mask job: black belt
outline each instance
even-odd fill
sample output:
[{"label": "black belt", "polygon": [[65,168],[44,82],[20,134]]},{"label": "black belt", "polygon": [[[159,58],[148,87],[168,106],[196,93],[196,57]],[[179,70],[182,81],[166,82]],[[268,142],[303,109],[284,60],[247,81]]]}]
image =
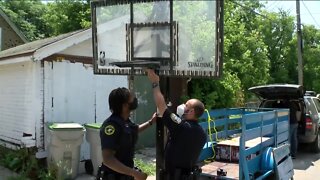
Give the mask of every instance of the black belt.
[{"label": "black belt", "polygon": [[100,166],[98,170],[97,177],[96,175],[96,180],[134,180],[134,178],[133,177],[122,174],[109,172],[102,169],[101,166]]},{"label": "black belt", "polygon": [[173,170],[167,170],[169,171],[164,170],[160,170],[160,179],[167,180],[198,180],[201,172],[201,168],[196,167],[191,169],[176,168]]},{"label": "black belt", "polygon": [[134,178],[132,177],[127,176],[123,175],[111,174],[105,174],[102,176],[97,175],[96,180],[134,180]]}]

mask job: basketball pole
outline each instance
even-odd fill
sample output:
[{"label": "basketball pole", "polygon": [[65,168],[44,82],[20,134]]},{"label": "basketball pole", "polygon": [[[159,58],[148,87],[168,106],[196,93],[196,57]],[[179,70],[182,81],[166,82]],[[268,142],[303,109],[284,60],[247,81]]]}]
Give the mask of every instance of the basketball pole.
[{"label": "basketball pole", "polygon": [[[156,179],[159,180],[164,180],[163,171],[165,167],[164,164],[164,159],[165,141],[165,129],[162,119],[161,121],[161,117],[160,116],[157,120],[156,127]],[[160,86],[162,90],[165,99],[168,99],[167,89],[169,86],[168,87],[169,78],[163,77],[161,77]]]},{"label": "basketball pole", "polygon": [[[127,1],[123,0],[113,1],[97,0],[91,2],[92,14],[92,34],[94,65],[93,71],[95,75],[103,74],[108,75],[128,75],[129,89],[133,89],[134,81],[134,76],[143,75],[143,68],[148,68],[155,69],[157,73],[165,76],[160,77],[160,88],[167,104],[167,107],[173,114],[176,110],[177,105],[181,103],[181,96],[187,94],[188,85],[186,77],[220,77],[222,68],[223,46],[223,1],[215,1],[216,7],[209,1],[203,1],[204,5],[208,4],[208,6],[199,7],[198,11],[209,11],[208,18],[204,19],[193,19],[194,16],[188,8],[194,5],[190,3],[178,3],[182,13],[178,12],[174,22],[173,15],[173,0],[161,1],[155,3],[152,1],[142,1],[148,6],[153,8],[151,12],[144,6],[139,6],[141,3],[137,1]],[[164,176],[160,177],[160,170],[165,170],[165,150],[167,130],[159,116],[156,125],[156,176],[157,180],[165,180]],[[197,28],[203,22],[214,28],[201,28],[201,32],[206,32],[209,41],[215,41],[207,45],[215,48],[203,51],[202,45],[192,40],[194,32],[198,33]],[[110,13],[110,19],[105,17],[105,10],[109,13],[108,8],[113,8],[112,6],[121,10]],[[136,9],[138,17],[134,22],[134,4],[139,4]],[[127,20],[128,12],[128,8],[130,8],[130,21]],[[124,50],[121,41],[125,40],[126,47]],[[170,39],[167,31],[170,26]],[[195,23],[189,23],[189,19],[195,21]],[[216,11],[210,11],[214,6]],[[98,61],[103,59],[103,65]],[[170,57],[168,57],[168,50],[170,50]],[[110,52],[102,55],[101,52]],[[123,37],[123,30],[125,31],[125,37]],[[170,41],[170,46],[168,43],[168,38]],[[186,18],[186,22],[182,21]],[[123,25],[123,29],[119,29]],[[130,67],[132,71],[128,71]]]},{"label": "basketball pole", "polygon": [[[187,79],[182,78],[170,77],[160,77],[160,87],[166,101],[168,109],[172,111],[170,112],[175,112],[176,106],[177,108],[178,103],[181,103],[180,100],[181,95],[185,95],[186,93],[187,83]],[[157,157],[156,164],[156,179],[159,180],[166,180],[166,178],[162,176],[160,176],[160,170],[166,169],[165,168],[165,160],[164,156],[165,148],[167,140],[167,128],[165,127],[161,118],[157,118],[156,129],[156,159]]]},{"label": "basketball pole", "polygon": [[[165,137],[164,135],[165,131],[163,122],[159,116],[156,123],[156,179],[159,180],[164,180],[164,176],[159,173],[163,170],[164,170],[164,159]],[[161,57],[162,52],[162,48],[163,48],[161,43],[160,36],[158,35],[152,35],[151,38],[154,43],[150,44],[151,46],[152,54],[156,57]],[[164,77],[160,77],[160,87],[164,97],[167,101],[169,93],[168,89],[169,85],[168,83],[170,81],[166,79],[170,78],[168,77],[169,78]]]}]

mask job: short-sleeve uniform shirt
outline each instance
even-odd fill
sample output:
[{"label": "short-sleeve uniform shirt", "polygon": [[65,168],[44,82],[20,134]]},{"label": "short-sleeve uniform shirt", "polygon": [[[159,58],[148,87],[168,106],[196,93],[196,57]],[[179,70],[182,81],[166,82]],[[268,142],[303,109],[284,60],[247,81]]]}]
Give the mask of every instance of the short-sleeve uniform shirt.
[{"label": "short-sleeve uniform shirt", "polygon": [[[115,150],[115,156],[119,161],[125,165],[133,168],[134,164],[133,162],[135,145],[137,141],[138,137],[138,125],[132,123],[129,119],[127,120],[122,119],[120,116],[113,114],[106,120],[105,120],[100,129],[100,133],[101,145],[102,150],[106,149]],[[110,171],[108,172],[117,173],[112,170],[106,167],[105,166],[105,170]]]},{"label": "short-sleeve uniform shirt", "polygon": [[183,120],[179,123],[177,123],[177,118],[180,118],[175,114],[170,111],[167,108],[163,115],[162,119],[165,125],[169,130],[169,134],[167,144],[165,150],[165,165],[167,170],[173,170],[176,168],[189,169],[193,168],[196,164],[201,151],[206,141],[207,137],[206,133],[198,123],[197,121]]}]

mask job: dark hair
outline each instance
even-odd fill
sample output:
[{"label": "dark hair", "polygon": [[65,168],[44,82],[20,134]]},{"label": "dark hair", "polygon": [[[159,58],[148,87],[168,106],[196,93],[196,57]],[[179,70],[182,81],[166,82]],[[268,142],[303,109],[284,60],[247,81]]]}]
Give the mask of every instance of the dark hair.
[{"label": "dark hair", "polygon": [[113,114],[115,114],[120,115],[122,112],[122,105],[128,102],[129,102],[130,95],[130,91],[126,88],[122,87],[123,88],[119,88],[112,90],[110,94],[109,95],[109,107]]},{"label": "dark hair", "polygon": [[204,105],[200,100],[196,99],[195,100],[195,101],[193,105],[193,108],[195,112],[195,117],[198,118],[203,114],[205,109]]}]

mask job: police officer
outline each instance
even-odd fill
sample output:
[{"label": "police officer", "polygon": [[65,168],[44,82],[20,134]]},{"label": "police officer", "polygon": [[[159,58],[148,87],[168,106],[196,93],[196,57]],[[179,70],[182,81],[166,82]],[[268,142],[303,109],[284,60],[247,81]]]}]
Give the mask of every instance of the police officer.
[{"label": "police officer", "polygon": [[100,129],[100,134],[102,150],[103,162],[98,171],[97,180],[145,180],[147,177],[147,175],[139,170],[134,168],[134,164],[133,160],[134,156],[134,148],[138,137],[138,133],[150,126],[156,119],[155,113],[150,120],[140,125],[137,125],[130,121],[129,117],[131,112],[136,109],[138,105],[137,98],[126,88],[118,88],[111,91],[109,98],[109,105],[112,115],[106,120],[105,120]]},{"label": "police officer", "polygon": [[202,128],[198,123],[198,118],[203,114],[204,110],[204,104],[200,101],[196,99],[191,99],[177,107],[177,111],[176,114],[171,112],[167,107],[163,96],[160,90],[159,85],[159,76],[155,74],[154,70],[148,69],[147,71],[149,80],[152,82],[153,92],[155,102],[158,109],[159,116],[162,116],[162,120],[165,126],[168,128],[169,132],[168,140],[165,149],[165,166],[164,175],[162,179],[171,180],[181,180],[198,179],[198,176],[201,170],[200,168],[196,166],[197,160],[204,145],[206,141],[207,136],[205,132]]}]

